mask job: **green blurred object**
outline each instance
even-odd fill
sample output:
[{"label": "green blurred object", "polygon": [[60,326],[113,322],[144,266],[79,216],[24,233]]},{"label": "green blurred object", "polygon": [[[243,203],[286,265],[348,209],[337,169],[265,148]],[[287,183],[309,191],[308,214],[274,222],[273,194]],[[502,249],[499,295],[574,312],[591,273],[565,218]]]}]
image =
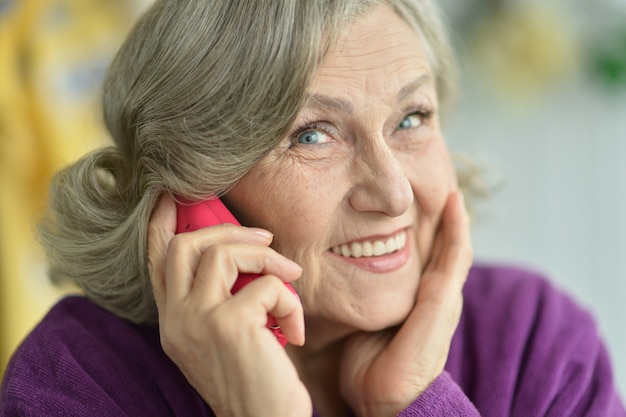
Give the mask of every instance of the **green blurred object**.
[{"label": "green blurred object", "polygon": [[626,87],[626,23],[624,28],[617,33],[618,34],[601,46],[599,53],[595,56],[594,63],[594,73],[606,84],[610,87],[615,87],[617,86]]}]

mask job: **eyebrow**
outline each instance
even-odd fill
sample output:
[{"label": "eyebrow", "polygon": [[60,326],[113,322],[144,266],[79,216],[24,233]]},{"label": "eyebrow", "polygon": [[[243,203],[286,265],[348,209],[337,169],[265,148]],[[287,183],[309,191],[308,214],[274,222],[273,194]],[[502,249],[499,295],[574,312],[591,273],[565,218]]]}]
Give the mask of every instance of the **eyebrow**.
[{"label": "eyebrow", "polygon": [[349,101],[342,99],[320,94],[313,94],[308,96],[307,102],[318,108],[322,110],[339,111],[345,113],[353,113],[353,105]]},{"label": "eyebrow", "polygon": [[397,96],[397,101],[400,102],[402,101],[411,94],[426,84],[432,83],[432,77],[428,74],[424,74],[414,80],[401,88]]},{"label": "eyebrow", "polygon": [[[307,96],[307,104],[324,111],[338,111],[349,114],[353,112],[353,106],[351,102],[340,98],[319,94],[311,94]],[[400,102],[424,85],[432,82],[430,75],[424,74],[402,87],[397,95],[397,101]]]}]

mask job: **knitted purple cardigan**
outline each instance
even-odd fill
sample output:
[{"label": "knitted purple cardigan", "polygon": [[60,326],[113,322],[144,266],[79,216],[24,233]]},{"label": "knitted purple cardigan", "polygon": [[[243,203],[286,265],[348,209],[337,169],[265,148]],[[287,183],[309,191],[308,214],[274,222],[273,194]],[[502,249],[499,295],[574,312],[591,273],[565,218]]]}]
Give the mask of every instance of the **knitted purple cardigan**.
[{"label": "knitted purple cardigan", "polygon": [[[464,290],[464,311],[452,343],[445,371],[399,416],[575,416],[622,417],[626,415],[615,387],[609,358],[590,315],[536,274],[516,268],[474,266]],[[161,350],[157,327],[135,325],[114,316],[81,297],[69,297],[60,301],[26,339],[15,353],[4,376],[0,397],[0,416],[214,416],[209,408],[176,367]]]}]

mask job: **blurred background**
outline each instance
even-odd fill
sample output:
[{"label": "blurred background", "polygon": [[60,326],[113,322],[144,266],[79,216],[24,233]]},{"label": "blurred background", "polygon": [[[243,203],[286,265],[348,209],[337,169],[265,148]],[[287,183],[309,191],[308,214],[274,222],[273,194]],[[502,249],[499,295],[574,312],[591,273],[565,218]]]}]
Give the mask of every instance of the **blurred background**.
[{"label": "blurred background", "polygon": [[[445,132],[452,151],[475,162],[491,190],[489,197],[475,204],[474,246],[477,260],[522,265],[548,274],[555,283],[593,313],[613,358],[621,394],[626,397],[626,197],[626,0],[440,0],[452,27],[462,69],[461,95],[455,113],[445,121]],[[47,280],[45,262],[32,236],[33,221],[45,205],[47,186],[54,171],[86,152],[107,142],[99,109],[100,83],[108,63],[137,15],[151,0],[0,0],[0,375],[17,344],[60,296],[72,289],[53,289]]]},{"label": "blurred background", "polygon": [[4,372],[10,354],[25,335],[59,297],[69,289],[54,289],[47,280],[45,261],[33,237],[33,222],[45,206],[48,184],[54,172],[94,147],[104,145],[108,139],[103,127],[100,106],[100,87],[107,65],[138,14],[150,1],[141,0],[0,0],[0,375]]},{"label": "blurred background", "polygon": [[477,260],[522,265],[546,273],[554,283],[593,313],[612,356],[622,397],[626,399],[626,0],[440,0],[450,19],[462,68],[461,96],[456,111],[445,126],[446,137],[452,150],[471,157],[479,166],[492,190],[491,196],[476,205],[473,241]]}]

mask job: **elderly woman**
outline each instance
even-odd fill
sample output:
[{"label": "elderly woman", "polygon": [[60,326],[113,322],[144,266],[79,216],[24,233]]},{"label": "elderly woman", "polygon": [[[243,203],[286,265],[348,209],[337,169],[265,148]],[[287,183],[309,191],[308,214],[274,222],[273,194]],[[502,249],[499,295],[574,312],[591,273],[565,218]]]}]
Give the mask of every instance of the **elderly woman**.
[{"label": "elderly woman", "polygon": [[[139,22],[114,61],[104,87],[105,117],[116,146],[94,152],[59,174],[53,184],[49,214],[41,223],[40,236],[50,258],[52,279],[77,283],[85,296],[61,299],[15,353],[3,381],[0,415],[219,416],[625,416],[612,379],[610,362],[590,316],[536,275],[516,269],[472,266],[468,219],[440,127],[440,113],[451,97],[453,73],[449,48],[438,13],[428,0],[313,0],[301,1],[158,0]],[[177,210],[217,194],[244,226],[227,224],[176,234]],[[284,349],[266,327],[267,315],[273,315],[289,343]],[[240,273],[261,274],[233,296],[230,291]]]}]

